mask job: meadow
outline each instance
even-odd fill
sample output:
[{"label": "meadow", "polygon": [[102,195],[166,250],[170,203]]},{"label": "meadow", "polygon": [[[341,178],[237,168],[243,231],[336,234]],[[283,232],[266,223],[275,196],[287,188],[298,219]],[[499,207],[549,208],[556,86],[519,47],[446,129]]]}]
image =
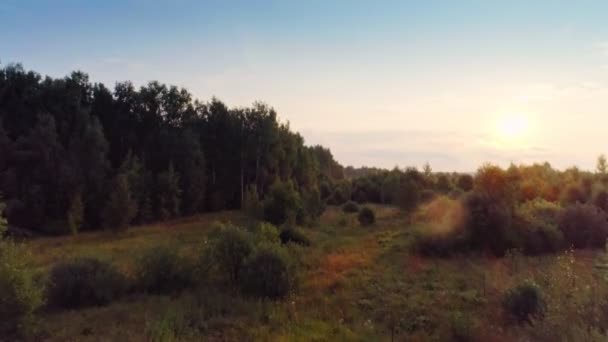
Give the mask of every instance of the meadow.
[{"label": "meadow", "polygon": [[[354,214],[343,213],[340,207],[329,207],[315,226],[301,229],[311,242],[309,247],[291,247],[299,250],[298,286],[283,300],[251,299],[210,279],[199,279],[196,287],[168,295],[132,294],[107,305],[75,309],[43,309],[38,318],[37,337],[49,341],[97,341],[118,340],[141,341],[254,341],[461,341],[562,340],[602,340],[601,329],[608,307],[603,299],[607,288],[596,265],[604,253],[586,250],[568,251],[560,254],[531,257],[512,251],[502,258],[481,255],[453,256],[449,258],[425,257],[412,251],[417,232],[426,222],[415,222],[396,207],[373,205],[377,222],[370,226],[360,226]],[[76,236],[35,239],[25,243],[34,268],[42,274],[58,262],[77,257],[91,256],[109,261],[128,275],[141,252],[155,246],[169,246],[188,258],[196,259],[214,221],[245,224],[246,219],[241,212],[225,211],[147,226],[135,227],[118,235],[109,233],[81,233]],[[501,303],[508,288],[532,279],[540,286],[546,308],[543,315],[524,324],[513,323],[505,314]]]}]

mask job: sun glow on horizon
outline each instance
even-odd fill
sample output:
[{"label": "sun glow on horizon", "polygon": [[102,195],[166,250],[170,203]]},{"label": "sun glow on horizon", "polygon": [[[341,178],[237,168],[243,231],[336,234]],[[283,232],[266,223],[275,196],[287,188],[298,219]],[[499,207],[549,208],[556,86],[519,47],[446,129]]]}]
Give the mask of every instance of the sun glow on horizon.
[{"label": "sun glow on horizon", "polygon": [[502,115],[496,124],[495,134],[500,144],[506,147],[523,147],[526,143],[531,129],[531,125],[529,116],[523,113],[510,113]]}]

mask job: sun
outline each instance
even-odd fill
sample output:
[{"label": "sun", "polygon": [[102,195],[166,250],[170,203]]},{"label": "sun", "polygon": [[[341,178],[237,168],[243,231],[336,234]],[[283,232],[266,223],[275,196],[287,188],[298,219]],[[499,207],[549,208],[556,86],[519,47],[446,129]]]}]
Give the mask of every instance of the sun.
[{"label": "sun", "polygon": [[523,114],[509,114],[504,116],[497,122],[497,133],[498,137],[503,143],[514,144],[523,142],[530,128],[530,124],[527,116]]}]

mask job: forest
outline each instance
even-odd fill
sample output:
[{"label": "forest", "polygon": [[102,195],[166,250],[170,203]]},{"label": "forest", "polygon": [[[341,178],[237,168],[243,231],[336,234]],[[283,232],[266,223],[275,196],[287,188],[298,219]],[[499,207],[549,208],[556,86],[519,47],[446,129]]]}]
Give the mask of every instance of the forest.
[{"label": "forest", "polygon": [[129,82],[115,84],[113,92],[102,84],[91,84],[86,74],[77,71],[62,79],[44,78],[32,71],[26,71],[19,65],[10,65],[0,69],[0,190],[7,204],[6,215],[11,226],[48,234],[64,234],[72,231],[116,228],[210,211],[240,208],[246,192],[250,190],[263,199],[273,185],[293,187],[303,198],[320,201],[319,188],[326,188],[336,180],[343,178],[342,166],[335,161],[329,150],[321,146],[306,146],[302,137],[290,130],[289,124],[280,122],[274,109],[259,102],[248,108],[230,108],[215,98],[206,103],[195,100],[187,90],[154,82],[137,89]]},{"label": "forest", "polygon": [[299,340],[530,341],[603,341],[608,335],[608,250],[608,161],[599,155],[595,170],[553,168],[548,162],[504,167],[486,162],[474,172],[435,172],[431,165],[385,168],[342,166],[325,146],[309,146],[270,106],[260,102],[245,108],[231,108],[215,98],[201,103],[186,90],[152,81],[138,89],[130,82],[117,83],[112,90],[99,83],[91,83],[84,72],[75,72],[64,78],[46,77],[15,64],[0,68],[0,235],[0,340],[133,340],[137,341],[232,340],[286,341]]}]

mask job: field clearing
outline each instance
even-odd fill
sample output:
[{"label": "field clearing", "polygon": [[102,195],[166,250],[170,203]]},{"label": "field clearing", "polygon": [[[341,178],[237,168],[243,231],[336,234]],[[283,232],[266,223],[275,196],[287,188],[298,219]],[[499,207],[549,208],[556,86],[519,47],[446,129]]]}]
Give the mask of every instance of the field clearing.
[{"label": "field clearing", "polygon": [[[312,241],[312,246],[300,249],[303,257],[298,291],[284,301],[273,302],[246,299],[239,296],[232,290],[206,286],[174,296],[133,295],[104,307],[43,313],[42,318],[45,339],[51,341],[97,341],[118,340],[141,341],[203,340],[218,341],[250,340],[273,341],[429,341],[450,341],[462,335],[463,340],[498,341],[525,340],[525,329],[508,326],[501,313],[501,298],[505,290],[525,279],[541,279],[561,265],[562,256],[526,257],[516,254],[501,258],[490,258],[483,256],[460,256],[447,259],[427,258],[411,253],[414,228],[400,211],[391,207],[373,206],[377,216],[376,225],[362,228],[356,221],[356,214],[343,214],[339,208],[329,207],[316,228],[301,228]],[[240,223],[245,221],[239,212],[221,212],[168,223],[133,228],[117,236],[106,233],[82,233],[75,237],[43,238],[26,243],[36,267],[42,271],[60,261],[78,256],[93,256],[110,260],[128,271],[137,257],[145,249],[159,245],[169,245],[194,258],[214,221]],[[555,283],[574,279],[581,284],[589,283],[594,276],[593,264],[597,252],[581,251],[570,255],[575,274],[570,278],[551,279]],[[561,291],[569,287],[562,283]]]}]

